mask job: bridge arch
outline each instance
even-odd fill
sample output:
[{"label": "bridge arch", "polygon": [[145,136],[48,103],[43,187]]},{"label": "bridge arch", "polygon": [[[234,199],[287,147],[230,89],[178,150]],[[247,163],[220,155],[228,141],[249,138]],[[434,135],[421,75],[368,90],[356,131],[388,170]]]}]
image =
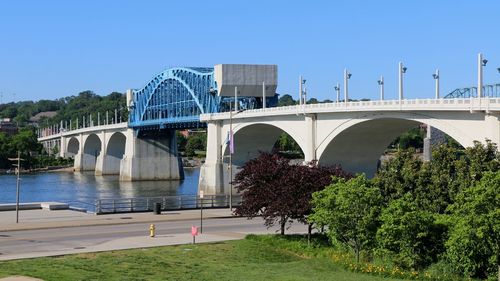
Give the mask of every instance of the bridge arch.
[{"label": "bridge arch", "polygon": [[[288,134],[298,145],[303,153],[305,150],[305,142],[302,136],[294,129],[284,125],[279,122],[259,122],[255,123],[251,123],[237,124],[233,125],[234,143],[234,153],[232,157],[233,166],[243,166],[243,164],[249,160],[257,157],[260,151],[265,151],[270,152],[273,148],[279,137],[283,132]],[[227,143],[223,143],[222,148],[223,155],[229,155],[229,146]],[[224,136],[228,136],[229,128],[227,125],[224,131]]]},{"label": "bridge arch", "polygon": [[107,143],[106,151],[106,155],[114,158],[121,159],[122,159],[125,152],[126,138],[126,136],[121,132],[116,132],[112,134]]},{"label": "bridge arch", "polygon": [[98,156],[95,172],[96,175],[115,175],[120,174],[121,161],[124,157],[126,149],[126,145],[127,139],[124,133],[120,132],[115,132],[109,135],[111,136],[105,138],[105,146],[103,154]]},{"label": "bridge arch", "polygon": [[200,127],[199,115],[208,112],[215,112],[218,106],[220,98],[213,94],[210,90],[215,88],[214,75],[213,68],[173,68],[164,71],[156,76],[143,88],[133,92],[133,106],[129,115],[129,126],[136,128],[143,127],[149,127],[161,124],[166,127],[171,126],[196,127]]},{"label": "bridge arch", "polygon": [[95,134],[93,133],[86,137],[84,143],[82,159],[82,171],[91,171],[95,170],[97,159],[101,153],[102,147],[102,143],[100,138]]},{"label": "bridge arch", "polygon": [[330,129],[328,135],[319,144],[317,150],[317,157],[320,164],[341,164],[344,169],[351,172],[362,172],[370,177],[375,174],[380,157],[391,142],[403,133],[424,123],[436,128],[442,131],[454,139],[464,147],[471,146],[474,140],[463,128],[456,127],[445,119],[439,119],[425,114],[415,113],[376,113],[374,114],[368,114],[351,118],[345,121],[338,126]]},{"label": "bridge arch", "polygon": [[71,137],[68,142],[67,147],[67,154],[65,154],[69,157],[73,157],[77,154],[79,153],[80,148],[80,144],[79,140],[75,137]]}]

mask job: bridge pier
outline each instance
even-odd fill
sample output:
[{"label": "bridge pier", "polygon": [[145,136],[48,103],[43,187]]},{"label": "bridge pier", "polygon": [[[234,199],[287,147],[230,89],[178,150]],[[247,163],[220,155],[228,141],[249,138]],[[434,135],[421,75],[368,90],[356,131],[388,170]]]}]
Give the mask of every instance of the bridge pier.
[{"label": "bridge pier", "polygon": [[205,162],[200,168],[199,187],[199,191],[204,191],[205,194],[217,194],[224,193],[224,168],[222,156],[222,129],[221,122],[209,122],[207,125],[207,152]]},{"label": "bridge pier", "polygon": [[154,180],[180,180],[184,178],[182,164],[177,152],[177,146],[175,132],[174,130],[168,131],[161,133],[154,132],[149,135],[144,135],[132,137],[134,133],[130,128],[127,133],[126,147],[124,156],[121,160],[120,169],[120,181],[127,181]]}]

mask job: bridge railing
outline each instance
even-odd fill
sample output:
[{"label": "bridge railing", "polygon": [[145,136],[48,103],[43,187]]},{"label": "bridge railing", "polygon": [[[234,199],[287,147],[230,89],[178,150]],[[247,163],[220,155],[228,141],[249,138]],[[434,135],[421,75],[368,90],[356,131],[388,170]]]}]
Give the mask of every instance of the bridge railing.
[{"label": "bridge railing", "polygon": [[[468,110],[472,111],[479,110],[491,110],[500,111],[500,98],[479,98],[443,99],[417,99],[395,100],[380,100],[362,101],[340,102],[323,103],[277,107],[262,109],[247,110],[234,115],[233,113],[233,118],[241,118],[259,116],[269,114],[269,115],[314,113],[321,112],[338,112],[361,111],[394,110],[394,111],[409,110]],[[202,121],[214,119],[229,119],[229,112],[222,112],[224,113],[204,114],[200,117]]]},{"label": "bridge railing", "polygon": [[65,132],[107,125],[118,124],[128,120],[123,116],[125,111],[121,109],[119,110],[117,109],[113,112],[106,111],[102,116],[98,111],[96,114],[68,120],[63,120],[59,122],[59,124],[43,127],[37,129],[37,134],[38,138],[48,137],[61,134]]},{"label": "bridge railing", "polygon": [[[154,210],[155,203],[161,203],[161,211],[178,210],[182,210],[197,209],[203,206],[203,208],[222,208],[229,207],[230,195],[205,195],[203,199],[201,199],[195,195],[181,195],[177,196],[151,197],[127,198],[99,199],[95,201],[95,213],[98,214],[123,213],[134,212],[146,212]],[[241,204],[241,196],[237,195],[232,195],[232,205],[236,206]]]}]

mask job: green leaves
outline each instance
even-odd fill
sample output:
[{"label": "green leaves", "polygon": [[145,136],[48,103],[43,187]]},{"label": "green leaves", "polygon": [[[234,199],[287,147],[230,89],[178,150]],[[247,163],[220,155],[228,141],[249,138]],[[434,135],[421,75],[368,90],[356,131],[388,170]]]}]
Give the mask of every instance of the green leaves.
[{"label": "green leaves", "polygon": [[349,180],[340,179],[323,190],[313,194],[313,211],[307,220],[320,226],[328,226],[328,236],[333,240],[337,241],[353,249],[359,262],[360,251],[373,248],[375,240],[375,234],[379,225],[378,218],[382,204],[382,197],[378,188],[372,186],[371,182],[363,175],[357,177]]},{"label": "green leaves", "polygon": [[379,247],[379,252],[392,255],[396,264],[404,268],[419,269],[429,265],[437,260],[438,256],[443,250],[446,228],[443,224],[437,223],[434,216],[431,212],[420,210],[409,194],[401,198],[390,202],[388,207],[383,210],[380,219],[382,223],[377,232],[377,240]]},{"label": "green leaves", "polygon": [[448,208],[452,214],[452,221],[455,223],[450,232],[450,237],[446,244],[447,251],[446,256],[449,261],[453,264],[457,271],[463,272],[468,276],[476,276],[481,277],[494,276],[500,264],[500,171],[485,173],[480,182],[471,188],[462,190],[457,196],[455,203]]}]

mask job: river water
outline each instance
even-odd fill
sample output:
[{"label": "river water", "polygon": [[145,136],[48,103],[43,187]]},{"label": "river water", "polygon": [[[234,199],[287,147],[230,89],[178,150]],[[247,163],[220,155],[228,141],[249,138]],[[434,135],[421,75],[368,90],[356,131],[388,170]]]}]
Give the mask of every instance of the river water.
[{"label": "river water", "polygon": [[[199,168],[184,168],[185,179],[181,181],[151,181],[129,182],[120,182],[118,176],[95,176],[93,172],[85,173],[59,172],[27,174],[22,174],[20,184],[20,202],[46,202],[51,201],[68,203],[72,206],[80,207],[88,209],[88,204],[94,204],[96,199],[115,198],[150,197],[177,195],[196,195],[197,193],[199,174]],[[5,203],[15,203],[16,199],[16,179],[15,175],[0,175],[0,204]]]}]

